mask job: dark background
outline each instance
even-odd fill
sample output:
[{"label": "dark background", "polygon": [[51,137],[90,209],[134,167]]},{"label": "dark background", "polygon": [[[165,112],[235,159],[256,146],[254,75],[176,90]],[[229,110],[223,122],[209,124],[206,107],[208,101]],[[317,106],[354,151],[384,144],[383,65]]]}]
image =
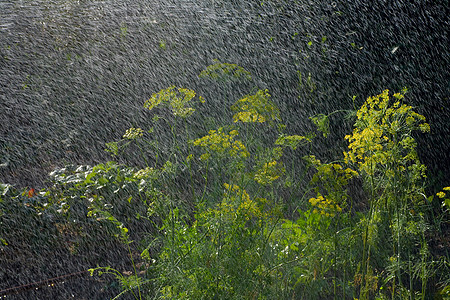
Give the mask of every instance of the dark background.
[{"label": "dark background", "polygon": [[[335,110],[358,108],[368,96],[379,94],[384,89],[398,91],[405,86],[409,89],[406,99],[419,113],[424,114],[431,125],[431,134],[418,135],[420,159],[429,167],[429,184],[436,189],[446,185],[450,176],[449,142],[450,120],[448,68],[448,1],[166,1],[120,1],[116,0],[102,1],[72,0],[46,1],[0,1],[0,165],[0,180],[20,186],[43,187],[48,171],[66,164],[93,164],[109,159],[104,143],[121,138],[126,129],[132,126],[150,127],[152,114],[141,107],[151,94],[172,84],[191,88],[204,97],[219,116],[222,110],[255,87],[269,89],[291,131],[302,135],[313,127],[308,117],[317,113],[329,113]],[[239,64],[252,73],[254,82],[216,84],[198,79],[199,72],[212,63],[214,59]],[[334,157],[345,149],[343,136],[351,131],[352,121],[342,122],[342,114],[331,118],[331,136],[314,147],[319,156]]]}]

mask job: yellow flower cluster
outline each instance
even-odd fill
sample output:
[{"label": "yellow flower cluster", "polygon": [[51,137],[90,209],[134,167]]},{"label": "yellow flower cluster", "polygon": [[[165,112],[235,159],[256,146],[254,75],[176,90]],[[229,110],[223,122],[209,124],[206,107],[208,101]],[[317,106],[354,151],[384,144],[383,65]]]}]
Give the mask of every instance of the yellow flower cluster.
[{"label": "yellow flower cluster", "polygon": [[445,193],[441,191],[442,192],[438,192],[436,195],[440,198],[444,198],[446,195],[446,193]]},{"label": "yellow flower cluster", "polygon": [[311,181],[313,183],[323,182],[327,186],[332,187],[333,190],[337,190],[342,188],[346,186],[351,178],[358,176],[357,172],[349,168],[344,168],[339,164],[320,164],[319,160],[317,160],[319,163],[316,167],[318,171],[313,177]]},{"label": "yellow flower cluster", "polygon": [[234,123],[240,121],[246,123],[263,123],[267,120],[262,115],[258,114],[256,110],[252,109],[247,110],[249,111],[245,111],[237,113],[233,116]]},{"label": "yellow flower cluster", "polygon": [[251,73],[247,71],[241,67],[235,64],[222,63],[218,60],[214,60],[216,63],[209,66],[199,74],[199,77],[202,78],[208,77],[212,79],[229,78],[236,78],[234,79],[244,78],[250,80],[252,80]]},{"label": "yellow flower cluster", "polygon": [[277,161],[273,161],[264,164],[261,169],[258,170],[254,176],[254,180],[260,184],[263,185],[269,185],[274,181],[276,180],[285,173],[285,169],[282,164],[283,163],[277,163]]},{"label": "yellow flower cluster", "polygon": [[[176,88],[175,86],[171,86],[158,92],[153,94],[150,99],[145,102],[144,107],[151,110],[161,104],[166,105],[171,108],[172,112],[175,116],[179,116],[183,118],[191,115],[195,110],[194,108],[188,106],[189,103],[196,95],[194,91],[186,88]],[[204,99],[201,97],[198,98],[203,104]]]},{"label": "yellow flower cluster", "polygon": [[250,197],[246,190],[241,189],[238,185],[231,184],[225,183],[224,182],[225,192],[224,196],[227,197],[234,199],[238,199],[241,201],[249,201],[250,199]]},{"label": "yellow flower cluster", "polygon": [[292,135],[288,136],[284,135],[280,135],[275,142],[276,145],[279,145],[285,147],[289,147],[294,150],[296,150],[300,143],[303,142],[306,144],[307,142],[311,142],[311,139],[307,137],[298,135]]},{"label": "yellow flower cluster", "polygon": [[[323,164],[313,156],[309,156],[307,160],[316,167],[317,171],[313,176],[310,183],[315,186],[314,190],[318,193],[316,198],[312,198],[308,201],[315,207],[315,212],[328,216],[334,216],[336,211],[341,212],[346,203],[347,197],[346,187],[350,179],[358,175],[357,172],[349,168],[344,168],[339,164],[333,163],[327,164]],[[324,191],[328,194],[324,197],[319,191]]]},{"label": "yellow flower cluster", "polygon": [[332,217],[334,216],[336,212],[341,212],[342,208],[332,199],[325,198],[319,193],[317,193],[317,197],[309,199],[309,201],[314,208],[313,213],[320,214],[328,217]]},{"label": "yellow flower cluster", "polygon": [[234,213],[234,215],[244,218],[246,221],[254,217],[258,218],[262,218],[266,215],[261,209],[259,204],[262,204],[266,202],[266,199],[262,198],[257,198],[254,200],[252,200],[246,190],[242,189],[238,186],[233,184],[232,185],[225,183],[224,185],[225,189],[224,198],[223,202],[219,206],[220,210],[230,213]]},{"label": "yellow flower cluster", "polygon": [[444,191],[450,191],[450,185],[449,187],[445,187],[444,186],[443,191],[439,192],[436,194],[438,197],[442,199],[442,198],[446,197],[446,193]]},{"label": "yellow flower cluster", "polygon": [[239,100],[234,104],[232,105],[231,110],[238,112],[233,116],[233,120],[236,124],[236,122],[252,123],[257,122],[262,123],[268,121],[273,122],[271,121],[280,120],[280,114],[279,110],[274,103],[269,100],[270,96],[267,90],[260,90],[254,95],[250,95],[243,98]]},{"label": "yellow flower cluster", "polygon": [[383,152],[383,142],[386,138],[382,138],[383,131],[378,128],[364,128],[362,131],[355,129],[352,136],[348,135],[344,137],[349,140],[350,144],[348,147],[350,151],[344,153],[344,159],[346,163],[353,162],[358,162],[360,170],[364,171],[368,174],[373,174],[375,170],[377,163],[384,164],[387,162],[388,152]]},{"label": "yellow flower cluster", "polygon": [[208,159],[211,151],[216,153],[222,154],[226,152],[232,157],[241,157],[246,158],[250,156],[250,155],[246,148],[241,141],[233,139],[238,135],[237,130],[232,130],[227,134],[222,127],[217,130],[210,130],[208,135],[194,141],[193,144],[196,146],[204,147],[207,153],[203,154],[200,158],[204,160]]},{"label": "yellow flower cluster", "polygon": [[[399,103],[405,91],[393,95],[396,101],[393,105],[389,106],[389,91],[385,90],[379,95],[373,97],[369,97],[357,113],[357,121],[352,135],[344,136],[349,142],[349,151],[344,153],[345,163],[354,162],[358,163],[360,170],[370,175],[373,175],[378,164],[385,165],[394,159],[403,163],[417,161],[417,154],[415,150],[416,145],[414,140],[410,135],[412,130],[418,129],[424,132],[429,131],[430,127],[425,121],[425,117],[413,111],[411,106]],[[394,149],[400,149],[401,157],[395,156]]]},{"label": "yellow flower cluster", "polygon": [[186,162],[188,163],[194,159],[194,155],[193,154],[189,154],[186,158]]},{"label": "yellow flower cluster", "polygon": [[441,199],[443,199],[443,203],[442,204],[444,208],[445,206],[448,211],[450,208],[450,198],[448,197],[446,192],[450,192],[450,186],[443,188],[443,191],[437,193],[436,195]]},{"label": "yellow flower cluster", "polygon": [[143,136],[143,130],[140,128],[132,128],[134,127],[127,129],[124,135],[123,134],[123,138],[131,140],[136,139]]},{"label": "yellow flower cluster", "polygon": [[304,156],[303,159],[304,159],[312,165],[316,166],[320,166],[321,165],[321,161],[318,159],[317,159],[315,155],[307,155],[309,156]]}]

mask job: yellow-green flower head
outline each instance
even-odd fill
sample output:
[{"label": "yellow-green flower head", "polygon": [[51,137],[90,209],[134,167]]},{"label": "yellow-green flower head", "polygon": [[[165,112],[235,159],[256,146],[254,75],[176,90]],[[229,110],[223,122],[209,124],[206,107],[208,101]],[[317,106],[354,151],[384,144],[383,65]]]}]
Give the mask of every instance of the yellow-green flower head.
[{"label": "yellow-green flower head", "polygon": [[315,166],[319,166],[321,165],[321,161],[314,156],[316,155],[308,155],[310,156],[306,156],[302,158],[304,159],[311,164]]},{"label": "yellow-green flower head", "polygon": [[281,163],[277,163],[277,161],[273,161],[264,164],[261,169],[260,169],[255,173],[254,178],[255,181],[262,185],[269,185],[274,181],[276,180],[285,173],[285,169],[282,165]]},{"label": "yellow-green flower head", "polygon": [[447,210],[450,209],[450,198],[448,198],[447,193],[445,193],[450,191],[450,186],[448,186],[443,188],[443,191],[437,193],[438,198],[443,199],[443,203],[442,204]]},{"label": "yellow-green flower head", "polygon": [[344,169],[340,164],[331,163],[329,164],[321,164],[320,161],[316,164],[317,172],[313,176],[311,180],[312,183],[316,183],[323,182],[327,185],[334,184],[336,190],[338,186],[339,187],[343,187],[347,185],[349,180],[354,177],[358,176],[357,172],[349,168]]},{"label": "yellow-green flower head", "polygon": [[224,197],[238,198],[243,201],[251,200],[249,195],[246,191],[242,189],[237,185],[232,184],[224,183],[225,191]]},{"label": "yellow-green flower head", "polygon": [[243,79],[252,80],[251,73],[247,71],[243,68],[235,64],[222,63],[218,60],[214,60],[215,64],[210,65],[198,75],[200,78],[204,78],[208,77],[215,80],[220,79]]},{"label": "yellow-green flower head", "polygon": [[[395,158],[397,165],[400,161],[404,164],[411,164],[418,161],[417,154],[415,150],[416,146],[415,140],[411,137],[411,132],[418,129],[424,132],[429,131],[430,127],[425,121],[425,117],[413,111],[411,106],[405,104],[401,104],[405,91],[393,95],[396,100],[393,105],[389,105],[389,91],[385,90],[380,94],[376,96],[368,98],[357,113],[357,120],[352,134],[345,137],[349,142],[349,151],[344,152],[345,163],[357,163],[360,171],[372,176],[379,165],[387,166]],[[399,153],[403,157],[398,157]]]},{"label": "yellow-green flower head", "polygon": [[232,157],[239,157],[246,158],[250,156],[250,155],[246,148],[241,141],[234,139],[238,134],[237,130],[233,130],[228,133],[225,132],[222,127],[216,130],[210,130],[208,135],[198,139],[193,142],[194,145],[202,147],[207,151],[207,155],[203,154],[200,158],[204,160],[209,158],[211,152],[215,152],[220,154],[224,154],[226,153]]},{"label": "yellow-green flower head", "polygon": [[[150,110],[160,105],[160,104],[164,106],[169,107],[174,115],[184,118],[191,115],[195,110],[195,109],[189,106],[190,102],[196,95],[194,91],[186,88],[176,88],[175,86],[171,86],[158,92],[153,94],[150,99],[145,102],[144,107]],[[203,96],[198,99],[203,103],[205,102]]]},{"label": "yellow-green flower head", "polygon": [[438,192],[436,195],[440,198],[444,198],[446,195],[446,193],[445,193],[441,191],[442,192]]},{"label": "yellow-green flower head", "polygon": [[250,196],[245,189],[243,189],[238,186],[233,184],[229,184],[225,183],[224,185],[225,189],[223,202],[219,206],[222,210],[229,213],[233,213],[234,217],[242,218],[246,221],[252,218],[262,218],[267,216],[267,214],[263,212],[262,206],[268,201],[263,198],[257,198],[253,201]]},{"label": "yellow-green flower head", "polygon": [[145,132],[140,128],[132,128],[134,127],[127,129],[124,135],[123,134],[123,138],[131,140],[133,140],[143,136],[143,132]]},{"label": "yellow-green flower head", "polygon": [[200,160],[205,161],[206,161],[210,158],[211,154],[209,153],[205,153],[200,156]]},{"label": "yellow-green flower head", "polygon": [[276,145],[279,145],[285,147],[289,147],[294,150],[296,150],[300,143],[307,144],[305,143],[311,142],[311,139],[307,137],[298,135],[290,135],[288,136],[284,135],[280,135],[275,142]]},{"label": "yellow-green flower head", "polygon": [[280,114],[279,110],[274,103],[269,100],[270,96],[267,90],[260,90],[254,95],[250,95],[243,98],[239,100],[231,107],[233,111],[236,111],[236,113],[233,117],[233,122],[256,123],[254,122],[263,123],[269,121],[271,122],[280,120]]},{"label": "yellow-green flower head", "polygon": [[314,213],[323,215],[329,217],[333,217],[337,212],[341,212],[342,208],[332,199],[327,198],[323,197],[320,193],[317,193],[317,197],[315,198],[310,198],[309,200],[310,204],[314,207],[313,212]]}]

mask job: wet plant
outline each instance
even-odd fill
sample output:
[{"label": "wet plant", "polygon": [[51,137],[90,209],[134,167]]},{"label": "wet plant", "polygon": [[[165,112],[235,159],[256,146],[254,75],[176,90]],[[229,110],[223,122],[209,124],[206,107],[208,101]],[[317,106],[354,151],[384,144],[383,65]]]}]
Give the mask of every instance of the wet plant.
[{"label": "wet plant", "polygon": [[[417,242],[421,247],[420,254],[426,257],[427,247],[423,237],[427,227],[421,212],[424,202],[423,196],[424,190],[425,167],[418,159],[413,131],[418,130],[425,132],[430,130],[429,124],[425,123],[425,117],[415,112],[412,107],[402,102],[407,89],[393,95],[393,102],[390,98],[388,89],[379,95],[368,98],[357,113],[357,119],[353,133],[345,137],[349,142],[349,151],[344,153],[346,162],[355,165],[362,177],[369,200],[369,212],[362,220],[361,226],[365,228],[363,235],[363,249],[361,266],[360,299],[367,299],[372,285],[371,280],[372,275],[371,260],[376,260],[372,253],[379,250],[380,244],[387,243],[392,245],[388,278],[383,284],[390,284],[393,299],[404,290],[412,287],[413,274],[407,268],[403,260],[411,262],[412,256],[411,250]],[[391,233],[391,237],[382,241],[379,233],[382,229]],[[422,299],[426,296],[423,292]]]},{"label": "wet plant", "polygon": [[[336,162],[324,163],[311,154],[304,158],[303,174],[312,173],[308,186],[297,186],[290,199],[296,198],[296,210],[287,210],[284,189],[293,188],[292,181],[304,182],[288,167],[297,168],[295,164],[286,164],[291,158],[285,153],[288,148],[292,151],[314,142],[314,134],[298,135],[284,135],[279,111],[266,90],[241,98],[231,107],[235,114],[230,124],[211,129],[207,134],[191,140],[178,139],[176,126],[171,124],[173,140],[166,163],[159,169],[148,168],[139,172],[150,172],[142,199],[147,207],[147,215],[159,231],[140,256],[149,265],[146,282],[152,282],[154,299],[207,299],[213,295],[218,299],[251,298],[270,299],[274,297],[312,299],[358,297],[362,299],[386,296],[393,299],[406,296],[426,298],[427,279],[433,274],[427,267],[430,257],[425,234],[429,227],[422,213],[427,209],[423,202],[425,169],[418,159],[413,130],[429,131],[429,127],[424,118],[403,102],[405,91],[392,95],[395,101],[391,104],[388,91],[368,99],[358,111],[354,132],[344,138],[349,141],[348,151]],[[145,105],[149,109],[166,104],[172,111],[174,125],[179,117],[187,124],[187,119],[193,117],[195,109],[186,105],[195,94],[186,89],[169,88],[154,95]],[[310,118],[326,138],[330,126],[327,115],[317,115]],[[347,188],[356,180],[362,181],[366,199],[353,199]],[[144,131],[132,128],[124,134],[125,139],[141,138]],[[256,134],[265,125],[265,132],[273,130],[273,135],[264,135],[265,141],[258,140]],[[197,135],[185,126],[185,138]],[[179,171],[183,167],[189,170],[189,175]],[[109,221],[121,228],[115,218]],[[266,139],[275,136],[270,146]],[[390,243],[390,250],[382,247]],[[445,197],[442,191],[436,197]]]},{"label": "wet plant", "polygon": [[[190,89],[171,86],[153,94],[143,105],[153,115],[151,128],[135,126],[126,130],[117,141],[107,143],[107,149],[116,160],[131,154],[140,156],[143,163],[139,166],[127,166],[112,162],[90,166],[65,167],[52,172],[50,177],[51,187],[31,195],[33,210],[41,214],[57,215],[60,222],[76,219],[82,223],[80,234],[96,224],[101,232],[107,232],[126,247],[129,271],[123,271],[115,266],[98,266],[90,270],[92,275],[113,274],[123,290],[116,298],[128,293],[136,299],[401,299],[427,299],[430,295],[429,280],[437,281],[441,290],[446,291],[449,280],[447,276],[436,276],[448,272],[448,259],[444,256],[438,257],[430,251],[429,236],[433,227],[428,218],[431,201],[441,201],[443,210],[436,219],[444,224],[448,210],[448,187],[428,198],[425,193],[425,167],[418,159],[414,131],[430,131],[425,118],[404,102],[406,90],[390,95],[388,91],[367,99],[357,112],[349,115],[356,117],[353,132],[344,138],[350,144],[342,156],[327,162],[310,152],[318,134],[327,137],[330,131],[330,115],[318,114],[309,119],[317,126],[317,132],[292,133],[282,122],[282,112],[267,90],[260,89],[237,100],[231,107],[233,114],[227,123],[211,122],[208,129],[199,125],[204,118],[197,113],[205,100]],[[217,63],[200,74],[219,81],[224,75],[248,74],[236,65]],[[10,186],[2,185],[1,197],[10,194]],[[8,241],[1,237],[5,247]]]}]

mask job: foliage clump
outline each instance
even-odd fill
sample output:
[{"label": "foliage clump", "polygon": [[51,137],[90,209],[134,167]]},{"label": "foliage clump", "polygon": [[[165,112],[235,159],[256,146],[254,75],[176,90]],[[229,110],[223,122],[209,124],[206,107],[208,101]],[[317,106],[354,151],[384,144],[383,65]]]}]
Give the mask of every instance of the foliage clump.
[{"label": "foliage clump", "polygon": [[224,128],[221,127],[216,130],[210,130],[208,135],[202,137],[194,141],[193,145],[201,147],[207,151],[200,157],[203,161],[209,158],[212,152],[215,152],[221,154],[227,154],[233,157],[239,157],[246,158],[250,155],[245,146],[240,140],[236,140],[235,138],[238,134],[238,130],[232,130],[228,133],[224,132]]},{"label": "foliage clump", "polygon": [[237,79],[242,79],[251,80],[252,78],[251,73],[247,71],[243,68],[237,64],[223,63],[216,59],[214,64],[210,65],[198,75],[201,78],[210,78],[216,80]]},{"label": "foliage clump", "polygon": [[[430,128],[423,117],[404,101],[406,91],[390,95],[387,90],[376,96],[368,98],[357,112],[353,132],[345,137],[349,146],[342,155],[329,163],[317,158],[308,146],[315,142],[316,132],[288,135],[272,125],[281,121],[280,111],[266,89],[238,99],[232,107],[235,113],[229,124],[215,127],[205,135],[204,128],[191,128],[189,121],[195,118],[194,90],[172,86],[152,95],[143,106],[150,110],[160,106],[170,109],[173,116],[164,120],[170,125],[172,138],[160,144],[151,137],[140,127],[129,128],[119,141],[107,143],[108,150],[117,158],[139,148],[143,164],[137,168],[111,163],[55,170],[51,175],[53,186],[36,197],[32,192],[27,203],[40,213],[51,212],[70,219],[88,215],[93,224],[99,224],[127,248],[133,271],[121,272],[110,266],[92,268],[91,275],[113,274],[117,279],[124,293],[129,292],[137,299],[279,299],[396,299],[410,297],[425,299],[437,291],[430,287],[430,281],[438,282],[442,294],[449,290],[450,279],[443,274],[448,274],[448,257],[433,255],[428,237],[439,232],[449,210],[449,186],[427,198],[425,191],[425,167],[418,158],[413,131],[429,132]],[[223,75],[246,76],[247,72],[237,66],[217,62],[199,75],[215,78]],[[323,136],[327,137],[330,125],[328,116],[320,114],[310,118]],[[440,202],[440,218],[430,218],[435,212],[429,208],[436,201]],[[0,208],[11,187],[1,184]],[[9,242],[0,234],[3,247]]]},{"label": "foliage clump", "polygon": [[[195,110],[193,107],[189,106],[196,94],[193,90],[185,88],[171,86],[158,92],[153,94],[150,99],[145,102],[144,107],[150,110],[158,106],[166,106],[170,108],[174,116],[178,116],[184,118],[190,116]],[[202,102],[205,100],[201,97],[198,99]]]},{"label": "foliage clump", "polygon": [[[394,94],[395,102],[390,105],[389,91],[385,90],[382,94],[373,97],[369,97],[358,111],[356,125],[352,135],[344,136],[349,142],[349,151],[344,153],[346,162],[356,162],[360,170],[369,175],[373,175],[379,167],[388,168],[393,158],[401,160],[397,161],[399,170],[404,170],[408,168],[422,176],[424,175],[425,167],[421,165],[410,165],[418,161],[416,149],[416,143],[411,134],[414,130],[419,130],[423,132],[428,132],[430,128],[429,124],[425,123],[425,117],[413,111],[412,107],[400,102],[404,97],[404,92]],[[393,171],[387,173],[390,177]]]},{"label": "foliage clump", "polygon": [[233,122],[254,123],[263,123],[267,121],[272,122],[280,120],[280,113],[278,108],[269,100],[270,96],[267,90],[259,90],[253,95],[249,95],[239,100],[233,105],[232,105],[231,109],[236,112],[233,116]]}]

